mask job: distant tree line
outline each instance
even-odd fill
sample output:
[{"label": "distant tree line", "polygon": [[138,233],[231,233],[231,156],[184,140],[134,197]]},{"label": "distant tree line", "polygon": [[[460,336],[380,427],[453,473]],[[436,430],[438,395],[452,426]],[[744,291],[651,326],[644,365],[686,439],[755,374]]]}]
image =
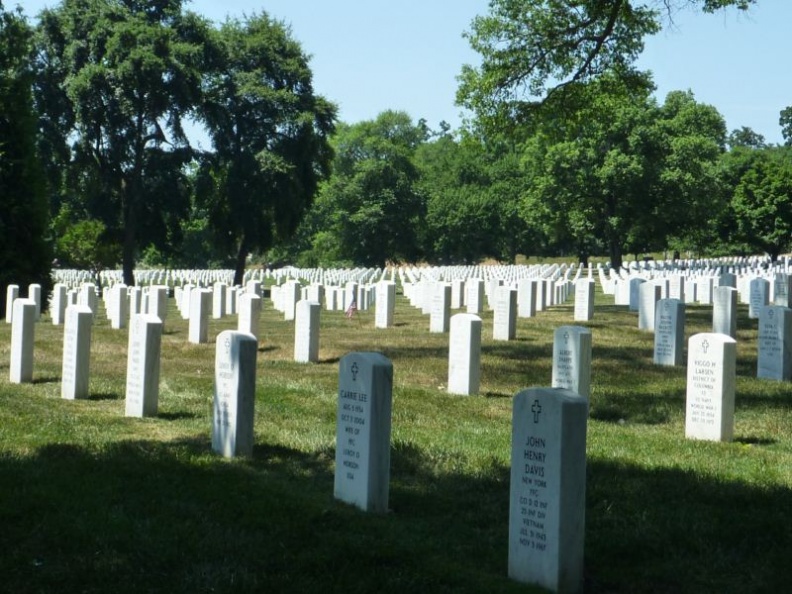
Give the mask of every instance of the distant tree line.
[{"label": "distant tree line", "polygon": [[[121,265],[126,283],[134,284],[134,266],[233,267],[239,282],[251,255],[273,263],[305,266],[382,265],[388,262],[473,263],[486,259],[513,261],[518,256],[605,256],[618,267],[626,255],[668,250],[704,255],[764,251],[774,257],[789,248],[792,216],[792,107],[781,112],[782,146],[769,145],[749,128],[728,132],[717,108],[697,102],[691,92],[671,92],[662,103],[653,98],[651,75],[631,68],[645,35],[659,28],[659,12],[636,10],[625,0],[559,1],[493,0],[489,15],[475,19],[467,36],[482,55],[482,66],[462,69],[458,100],[473,116],[457,131],[441,121],[437,130],[401,111],[385,111],[370,122],[338,123],[336,106],[313,90],[309,59],[286,25],[262,13],[215,24],[184,9],[182,0],[64,0],[31,23],[22,12],[0,9],[0,276],[7,283],[45,282],[51,264],[97,270]],[[706,10],[750,2],[701,0]]]}]

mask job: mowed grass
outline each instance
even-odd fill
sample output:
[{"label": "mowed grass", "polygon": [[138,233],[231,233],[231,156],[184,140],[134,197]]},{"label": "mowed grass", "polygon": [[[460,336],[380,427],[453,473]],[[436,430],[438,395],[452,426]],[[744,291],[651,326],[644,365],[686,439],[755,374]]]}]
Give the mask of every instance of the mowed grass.
[{"label": "mowed grass", "polygon": [[[518,321],[517,341],[492,341],[492,312],[484,313],[481,394],[470,398],[446,394],[448,335],[428,333],[429,320],[399,295],[393,329],[375,330],[373,309],[348,320],[342,312],[321,312],[320,364],[293,363],[293,326],[267,302],[262,314],[256,397],[256,444],[252,458],[227,461],[211,453],[210,436],[215,336],[235,326],[235,317],[210,322],[210,344],[188,344],[186,324],[172,302],[163,337],[159,413],[155,419],[124,418],[127,330],[112,330],[101,311],[93,328],[90,399],[72,402],[60,399],[62,331],[45,316],[36,328],[34,383],[19,386],[8,383],[10,325],[0,325],[0,592],[532,592],[507,578],[511,398],[521,388],[550,385],[553,330],[573,322],[572,302]],[[730,443],[697,442],[684,439],[685,369],[653,366],[653,334],[637,330],[637,316],[598,292],[595,320],[585,323],[593,332],[593,362],[588,441],[585,577],[585,592],[718,593],[789,592],[792,584],[792,384],[756,379],[756,324],[740,306],[735,440]],[[368,515],[333,499],[336,398],[339,359],[350,351],[380,351],[392,360],[394,368],[390,513]],[[687,306],[686,336],[711,329],[711,307]]]}]

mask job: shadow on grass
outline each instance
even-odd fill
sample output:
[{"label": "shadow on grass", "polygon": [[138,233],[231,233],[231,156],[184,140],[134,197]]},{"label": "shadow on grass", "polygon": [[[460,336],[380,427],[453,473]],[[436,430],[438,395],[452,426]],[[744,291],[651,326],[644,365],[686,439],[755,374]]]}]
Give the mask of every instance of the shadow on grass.
[{"label": "shadow on grass", "polygon": [[35,385],[44,384],[57,383],[61,383],[61,377],[57,376],[42,376],[40,377],[34,377],[31,383]]},{"label": "shadow on grass", "polygon": [[[0,566],[7,591],[222,592],[262,591],[275,592],[532,592],[506,578],[509,490],[509,469],[493,458],[480,460],[467,472],[451,470],[467,464],[453,451],[422,449],[410,442],[394,441],[391,451],[390,514],[370,515],[333,500],[333,447],[307,453],[275,444],[257,444],[252,459],[224,460],[210,453],[208,439],[196,438],[165,443],[149,441],[117,442],[97,451],[70,444],[48,444],[27,457],[0,455],[0,470],[6,487],[0,491],[3,555]],[[787,591],[792,575],[788,559],[792,546],[790,491],[779,487],[757,488],[670,468],[648,469],[609,461],[589,460],[587,472],[585,591],[589,593],[731,593]]]},{"label": "shadow on grass", "polygon": [[185,419],[192,419],[199,418],[201,415],[191,412],[180,411],[178,412],[158,412],[156,416],[160,419],[171,421],[175,421]]},{"label": "shadow on grass", "polygon": [[652,471],[611,462],[593,461],[588,464],[586,544],[587,593],[637,592],[669,593],[728,592],[775,592],[787,589],[792,576],[792,568],[784,559],[792,550],[792,533],[785,527],[792,519],[789,490],[781,488],[762,489],[735,482],[723,482],[682,470],[666,469]]},{"label": "shadow on grass", "polygon": [[120,393],[104,392],[97,392],[89,394],[88,400],[96,401],[117,400],[121,400],[125,397]]},{"label": "shadow on grass", "polygon": [[734,439],[734,442],[743,444],[748,445],[772,445],[778,442],[777,440],[769,438],[759,437],[738,437]]},{"label": "shadow on grass", "polygon": [[447,359],[448,355],[448,345],[436,346],[397,346],[383,345],[379,350],[383,355],[393,361],[401,359],[404,360],[414,359],[433,358]]},{"label": "shadow on grass", "polygon": [[514,394],[507,393],[494,391],[488,391],[481,394],[482,397],[487,398],[505,398],[509,399],[513,398]]}]

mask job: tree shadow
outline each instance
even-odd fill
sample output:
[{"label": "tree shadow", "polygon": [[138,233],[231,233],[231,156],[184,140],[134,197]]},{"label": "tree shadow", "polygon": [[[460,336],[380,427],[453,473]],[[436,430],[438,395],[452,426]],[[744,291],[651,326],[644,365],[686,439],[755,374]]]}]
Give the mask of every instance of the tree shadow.
[{"label": "tree shadow", "polygon": [[93,401],[119,400],[124,399],[124,395],[119,393],[107,392],[93,392],[89,394],[87,399]]},{"label": "tree shadow", "polygon": [[48,376],[44,375],[46,376],[34,377],[31,383],[35,385],[55,383],[61,383],[61,377],[57,376]]},{"label": "tree shadow", "polygon": [[[227,460],[213,454],[206,436],[164,442],[144,440],[115,442],[92,448],[72,443],[48,444],[23,456],[0,453],[2,538],[5,547],[0,566],[7,591],[224,592],[256,591],[401,592],[534,592],[506,577],[510,468],[494,456],[461,461],[459,452],[438,446],[423,448],[408,440],[395,439],[391,446],[389,515],[368,514],[333,499],[335,447],[328,445],[306,451],[264,441],[255,445],[252,457]],[[589,593],[735,593],[787,591],[792,573],[787,557],[792,549],[790,490],[778,487],[755,487],[671,467],[644,467],[589,457],[586,475],[585,591]],[[721,448],[730,455],[741,455],[726,444],[695,444],[702,448]]]},{"label": "tree shadow", "polygon": [[515,395],[509,393],[493,391],[487,391],[480,394],[483,398],[489,398],[498,399],[503,398],[510,399]]},{"label": "tree shadow", "polygon": [[192,419],[199,418],[200,415],[196,413],[183,411],[178,411],[176,412],[158,412],[156,416],[160,419],[171,421],[186,419]]}]

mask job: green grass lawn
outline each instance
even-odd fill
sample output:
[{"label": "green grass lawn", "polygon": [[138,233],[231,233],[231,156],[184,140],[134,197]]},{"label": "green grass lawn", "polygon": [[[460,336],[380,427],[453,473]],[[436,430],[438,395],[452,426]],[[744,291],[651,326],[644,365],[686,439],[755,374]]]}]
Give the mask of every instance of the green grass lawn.
[{"label": "green grass lawn", "polygon": [[[45,317],[36,327],[34,383],[14,386],[8,382],[10,326],[0,322],[0,592],[533,592],[507,578],[511,396],[525,387],[550,385],[553,330],[572,322],[572,302],[518,321],[517,341],[492,342],[492,312],[483,314],[481,395],[465,397],[446,394],[448,335],[428,333],[429,320],[399,296],[393,329],[375,330],[373,309],[350,321],[340,312],[321,312],[320,364],[293,363],[293,326],[267,302],[262,313],[255,416],[256,444],[252,459],[225,460],[211,453],[210,436],[215,336],[235,326],[236,318],[210,322],[210,344],[188,344],[187,327],[172,302],[163,337],[159,413],[155,419],[124,418],[127,330],[112,330],[101,312],[93,329],[90,399],[70,402],[60,398],[62,331]],[[735,438],[731,443],[694,442],[684,439],[685,369],[653,366],[653,334],[637,330],[637,316],[598,292],[593,331],[593,361],[588,444],[585,567],[585,592],[717,593],[790,592],[792,578],[792,384],[756,379],[756,320],[747,319],[747,306],[740,306],[738,326]],[[339,358],[351,351],[380,351],[392,360],[394,369],[390,513],[368,515],[333,499],[336,396]],[[711,329],[711,307],[688,305],[686,335]]]}]

